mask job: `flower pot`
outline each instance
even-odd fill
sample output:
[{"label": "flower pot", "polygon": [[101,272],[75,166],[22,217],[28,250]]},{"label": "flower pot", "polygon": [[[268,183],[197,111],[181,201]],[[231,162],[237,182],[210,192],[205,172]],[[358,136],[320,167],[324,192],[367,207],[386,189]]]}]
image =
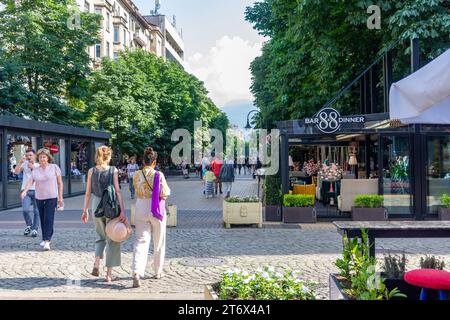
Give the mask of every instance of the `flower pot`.
[{"label": "flower pot", "polygon": [[314,207],[283,207],[283,211],[284,223],[315,223],[317,222],[317,218],[316,211]]},{"label": "flower pot", "polygon": [[339,279],[339,276],[334,274],[330,274],[329,277],[329,299],[332,300],[352,300],[344,293],[342,285]]},{"label": "flower pot", "polygon": [[266,205],[265,208],[265,221],[272,222],[281,222],[282,220],[281,208],[278,206]]},{"label": "flower pot", "polygon": [[175,205],[169,205],[168,208],[169,211],[167,215],[167,227],[176,227],[177,225],[177,206]]},{"label": "flower pot", "polygon": [[214,288],[217,288],[219,284],[215,284],[211,285],[206,285],[204,290],[205,300],[220,300],[219,297],[219,296]]},{"label": "flower pot", "polygon": [[450,208],[439,208],[439,220],[444,221],[450,221]]},{"label": "flower pot", "polygon": [[353,221],[387,221],[388,219],[388,212],[386,208],[372,208],[356,207],[352,207],[352,217]]},{"label": "flower pot", "polygon": [[232,203],[225,201],[223,203],[223,220],[227,229],[231,228],[231,224],[242,225],[249,225],[256,224],[260,228],[262,228],[262,203],[258,202],[250,202]]}]

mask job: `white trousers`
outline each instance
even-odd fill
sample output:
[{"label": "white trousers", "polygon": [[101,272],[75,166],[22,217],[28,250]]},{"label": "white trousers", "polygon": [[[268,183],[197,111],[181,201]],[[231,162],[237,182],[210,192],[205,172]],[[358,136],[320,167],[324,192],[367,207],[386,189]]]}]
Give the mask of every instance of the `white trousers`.
[{"label": "white trousers", "polygon": [[151,214],[151,199],[138,199],[136,203],[135,220],[135,225],[136,241],[134,247],[132,270],[133,274],[137,274],[142,277],[144,277],[146,268],[151,238],[153,238],[153,266],[155,274],[162,274],[165,258],[166,236],[166,216],[162,222]]}]

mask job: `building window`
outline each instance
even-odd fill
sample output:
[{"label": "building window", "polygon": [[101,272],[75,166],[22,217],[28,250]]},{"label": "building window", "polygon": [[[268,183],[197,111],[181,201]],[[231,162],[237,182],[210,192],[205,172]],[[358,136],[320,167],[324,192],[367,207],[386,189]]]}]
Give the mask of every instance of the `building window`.
[{"label": "building window", "polygon": [[101,57],[101,44],[96,44],[95,47],[95,57],[96,59],[100,59]]},{"label": "building window", "polygon": [[113,53],[113,59],[116,60],[117,60],[119,56],[117,51],[116,51],[114,52]]},{"label": "building window", "polygon": [[110,43],[108,42],[106,42],[106,54],[109,58],[110,54]]},{"label": "building window", "polygon": [[114,41],[115,43],[119,43],[120,42],[119,27],[115,26],[114,29]]},{"label": "building window", "polygon": [[128,16],[125,12],[124,15],[124,17],[127,24],[128,22]]},{"label": "building window", "polygon": [[127,40],[127,34],[125,29],[124,31],[124,35],[123,40],[124,42],[124,46],[126,46]]},{"label": "building window", "polygon": [[90,5],[88,1],[85,1],[84,4],[84,8],[85,12],[90,12]]},{"label": "building window", "polygon": [[95,13],[99,15],[102,15],[102,8],[98,7],[95,7]]},{"label": "building window", "polygon": [[110,15],[111,14],[107,13],[106,24],[106,30],[109,31],[110,31]]}]

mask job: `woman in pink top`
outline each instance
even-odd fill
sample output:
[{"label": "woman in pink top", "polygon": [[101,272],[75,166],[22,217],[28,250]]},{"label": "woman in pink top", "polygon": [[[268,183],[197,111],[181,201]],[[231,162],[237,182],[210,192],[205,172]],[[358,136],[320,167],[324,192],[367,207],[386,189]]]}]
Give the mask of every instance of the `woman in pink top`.
[{"label": "woman in pink top", "polygon": [[40,217],[43,240],[41,245],[45,251],[49,251],[54,228],[54,217],[57,207],[63,208],[63,183],[60,168],[55,164],[53,164],[53,158],[48,149],[42,149],[37,152],[37,156],[39,161],[39,167],[32,171],[32,175],[24,189],[21,195],[22,199],[25,197],[29,189],[35,184],[35,195]]}]

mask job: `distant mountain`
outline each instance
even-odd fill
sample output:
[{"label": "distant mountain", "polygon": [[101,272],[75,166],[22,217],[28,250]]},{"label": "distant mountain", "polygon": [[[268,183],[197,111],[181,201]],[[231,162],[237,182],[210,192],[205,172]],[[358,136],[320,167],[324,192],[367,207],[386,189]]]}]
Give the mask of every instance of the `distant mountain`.
[{"label": "distant mountain", "polygon": [[226,113],[229,120],[232,125],[236,125],[243,129],[247,125],[247,116],[250,111],[256,109],[256,108],[251,101],[235,101],[227,104],[220,109]]}]

